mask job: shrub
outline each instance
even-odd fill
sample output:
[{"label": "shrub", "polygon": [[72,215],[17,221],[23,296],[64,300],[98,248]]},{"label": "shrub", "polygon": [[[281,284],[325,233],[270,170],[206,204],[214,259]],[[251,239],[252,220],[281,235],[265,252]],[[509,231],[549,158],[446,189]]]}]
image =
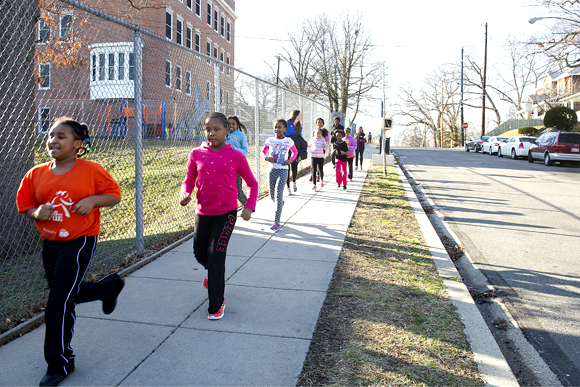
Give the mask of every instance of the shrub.
[{"label": "shrub", "polygon": [[522,127],[518,129],[518,134],[523,135],[531,135],[531,134],[536,132],[538,130],[534,127],[531,127],[527,126],[529,127]]},{"label": "shrub", "polygon": [[577,114],[573,109],[563,106],[557,106],[547,111],[544,118],[544,125],[559,131],[567,131],[571,130],[578,121]]}]

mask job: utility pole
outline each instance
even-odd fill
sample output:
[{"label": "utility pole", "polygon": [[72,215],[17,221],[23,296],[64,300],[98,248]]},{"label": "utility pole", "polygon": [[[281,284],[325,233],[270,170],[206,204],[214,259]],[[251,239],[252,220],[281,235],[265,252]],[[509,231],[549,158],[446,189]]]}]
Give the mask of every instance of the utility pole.
[{"label": "utility pole", "polygon": [[387,176],[386,153],[386,131],[384,127],[385,115],[386,108],[385,99],[386,98],[385,91],[385,70],[383,62],[382,71],[382,79],[383,99],[382,103],[383,109],[382,107],[381,128],[381,136],[380,140],[382,144],[383,162],[383,176]]},{"label": "utility pole", "polygon": [[487,34],[488,36],[487,22],[485,25],[485,39],[484,56],[483,77],[482,90],[483,88],[482,103],[482,128],[481,135],[484,136],[485,134],[485,123],[486,89],[486,79],[487,57]]},{"label": "utility pole", "polygon": [[462,46],[461,53],[461,98],[460,103],[461,125],[461,142],[462,146],[465,146],[465,129],[463,128],[464,120],[464,103],[463,99],[464,87],[463,79],[464,75],[464,58],[463,60],[464,53],[464,49]]},{"label": "utility pole", "polygon": [[[275,109],[276,113],[276,117],[280,116],[282,115],[278,113],[279,102],[278,104],[279,98],[279,87],[276,87],[276,107]],[[278,54],[276,57],[278,61],[277,68],[276,85],[280,84],[279,83],[279,78],[280,62],[281,58]]]}]

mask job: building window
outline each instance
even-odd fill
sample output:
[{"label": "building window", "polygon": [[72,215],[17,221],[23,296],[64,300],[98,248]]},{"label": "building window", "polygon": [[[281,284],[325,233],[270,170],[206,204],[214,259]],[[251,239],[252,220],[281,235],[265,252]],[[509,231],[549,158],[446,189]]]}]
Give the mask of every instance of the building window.
[{"label": "building window", "polygon": [[224,90],[222,87],[220,90],[220,105],[223,105],[224,101]]},{"label": "building window", "polygon": [[196,15],[201,18],[201,0],[196,0],[196,4],[195,11]]},{"label": "building window", "polygon": [[67,14],[60,17],[60,37],[66,39],[71,37],[72,33],[72,16],[71,14]]},{"label": "building window", "polygon": [[108,77],[107,79],[111,81],[116,79],[115,78],[115,55],[114,53],[110,53],[108,54],[107,71]]},{"label": "building window", "polygon": [[200,43],[201,37],[200,33],[196,32],[195,43],[195,51],[200,52]]},{"label": "building window", "polygon": [[206,90],[206,97],[209,101],[211,98],[211,82],[209,81],[207,81]]},{"label": "building window", "polygon": [[39,107],[39,109],[38,130],[39,134],[47,134],[49,131],[51,126],[50,115],[50,108],[46,107]]},{"label": "building window", "polygon": [[44,89],[42,90],[50,89],[50,64],[48,63],[46,64],[40,64],[39,67],[39,89]]},{"label": "building window", "polygon": [[97,57],[94,53],[92,56],[91,54],[91,79],[93,82],[96,81],[97,63]]},{"label": "building window", "polygon": [[211,28],[212,22],[212,6],[209,2],[207,5],[207,23]]},{"label": "building window", "polygon": [[182,69],[180,66],[176,66],[176,70],[175,87],[177,91],[182,91]]},{"label": "building window", "polygon": [[[226,59],[226,63],[227,65],[231,65],[231,58],[229,54],[228,54]],[[230,67],[228,67],[227,66],[226,71],[227,76],[230,76]]]},{"label": "building window", "polygon": [[172,39],[172,25],[173,27],[172,20],[173,14],[169,11],[166,11],[166,38],[170,40]]},{"label": "building window", "polygon": [[38,37],[39,43],[45,43],[50,37],[50,23],[43,19],[40,19],[39,22],[38,28],[39,32],[39,36]]},{"label": "building window", "polygon": [[226,38],[228,42],[231,42],[231,22],[228,21],[227,24]]},{"label": "building window", "polygon": [[[221,51],[220,54],[220,62],[222,62],[223,64],[224,60],[224,51]],[[220,63],[220,67],[222,74],[224,71],[224,66]]]},{"label": "building window", "polygon": [[165,86],[171,88],[171,63],[170,61],[166,61],[165,68]]},{"label": "building window", "polygon": [[217,9],[214,9],[214,29],[217,33],[218,31],[218,22],[219,14]]},{"label": "building window", "polygon": [[134,53],[129,53],[129,57],[128,70],[129,80],[134,80],[135,78],[135,58]]},{"label": "building window", "polygon": [[220,33],[223,38],[225,35],[225,18],[222,14],[220,21]]},{"label": "building window", "polygon": [[[206,51],[206,55],[209,57],[211,57],[211,42],[209,39],[207,42]],[[209,64],[211,63],[209,59],[207,61],[208,65]]]},{"label": "building window", "polygon": [[98,71],[99,77],[99,81],[104,81],[105,79],[105,55],[104,53],[100,53],[99,56]]},{"label": "building window", "polygon": [[182,41],[183,25],[183,20],[179,18],[177,18],[176,23],[176,43],[181,44],[182,44],[183,40]]},{"label": "building window", "polygon": [[187,0],[186,4],[188,8],[188,9],[192,10],[192,0]]},{"label": "building window", "polygon": [[218,51],[219,47],[216,45],[217,46],[214,46],[213,56],[217,61],[218,55]]},{"label": "building window", "polygon": [[192,30],[191,26],[187,26],[186,35],[186,47],[191,49],[192,47]]},{"label": "building window", "polygon": [[226,91],[226,104],[228,104],[229,106],[230,102],[230,95],[229,91]]},{"label": "building window", "polygon": [[120,52],[119,54],[118,52],[118,80],[124,80],[125,70],[125,53]]},{"label": "building window", "polygon": [[185,84],[185,90],[186,94],[191,95],[191,73],[190,71],[186,71]]}]

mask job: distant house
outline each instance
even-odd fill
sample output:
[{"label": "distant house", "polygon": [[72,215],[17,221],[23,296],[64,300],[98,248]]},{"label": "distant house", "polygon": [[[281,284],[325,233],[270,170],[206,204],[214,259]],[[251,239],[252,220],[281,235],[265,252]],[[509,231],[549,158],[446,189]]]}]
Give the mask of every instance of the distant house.
[{"label": "distant house", "polygon": [[546,111],[555,106],[566,106],[576,111],[580,111],[580,67],[574,67],[548,73],[545,77],[540,87],[536,90],[536,94],[530,95],[526,101],[525,108],[516,113],[522,114],[527,118],[538,118],[543,116]]},{"label": "distant house", "polygon": [[[209,111],[226,111],[233,101],[234,89],[233,73],[224,64],[234,66],[235,22],[237,18],[235,11],[235,0],[165,0],[162,7],[132,8],[126,0],[84,0],[82,4],[93,7],[127,23],[138,26],[157,35],[158,39],[142,34],[142,106],[146,137],[165,138],[170,129],[179,129],[179,136],[195,135],[195,128]],[[37,71],[39,79],[35,97],[38,115],[37,131],[45,134],[53,119],[61,115],[68,115],[87,123],[96,137],[130,137],[131,120],[134,116],[134,99],[135,59],[133,51],[133,31],[118,24],[65,5],[56,0],[54,7],[42,11],[44,17],[39,21],[36,51]],[[64,54],[55,55],[59,47]],[[201,56],[211,57],[215,62]]]}]

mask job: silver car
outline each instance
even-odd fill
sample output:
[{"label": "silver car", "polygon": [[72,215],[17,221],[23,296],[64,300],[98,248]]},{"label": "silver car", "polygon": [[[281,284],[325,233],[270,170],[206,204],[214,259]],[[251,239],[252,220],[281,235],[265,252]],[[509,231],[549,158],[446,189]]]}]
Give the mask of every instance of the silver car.
[{"label": "silver car", "polygon": [[514,136],[509,138],[506,142],[501,143],[497,153],[498,157],[509,156],[513,159],[517,159],[519,157],[528,157],[528,151],[533,141],[537,139],[536,137],[522,136]]}]

